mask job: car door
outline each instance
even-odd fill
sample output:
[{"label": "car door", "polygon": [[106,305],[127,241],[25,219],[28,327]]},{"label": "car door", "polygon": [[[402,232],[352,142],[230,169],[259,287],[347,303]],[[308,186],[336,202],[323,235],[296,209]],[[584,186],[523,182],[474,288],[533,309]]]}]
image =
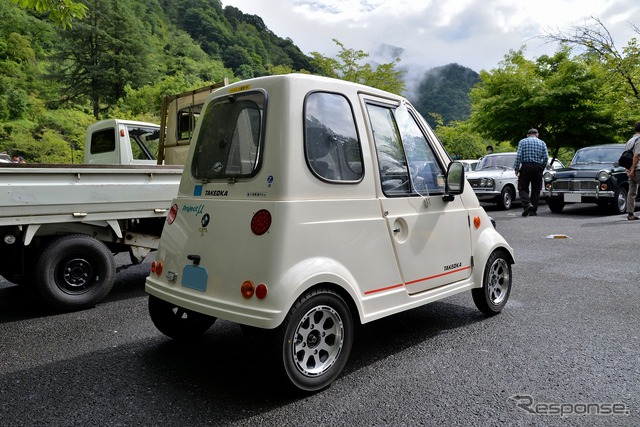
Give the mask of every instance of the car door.
[{"label": "car door", "polygon": [[405,104],[397,105],[367,97],[365,101],[373,137],[380,175],[380,200],[382,213],[386,220],[398,263],[407,292],[413,294],[468,278],[471,273],[471,258],[470,227],[468,214],[460,197],[455,197],[453,201],[443,200],[445,168],[442,161],[436,154],[426,130],[426,124],[418,119],[418,114]]}]

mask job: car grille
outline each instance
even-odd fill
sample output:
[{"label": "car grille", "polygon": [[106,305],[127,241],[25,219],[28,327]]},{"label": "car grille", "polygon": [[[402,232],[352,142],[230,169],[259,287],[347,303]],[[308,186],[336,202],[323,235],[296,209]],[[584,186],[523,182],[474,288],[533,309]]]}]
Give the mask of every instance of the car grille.
[{"label": "car grille", "polygon": [[562,191],[591,191],[595,190],[598,186],[598,181],[594,180],[568,180],[564,181],[561,180],[553,182],[553,190]]}]

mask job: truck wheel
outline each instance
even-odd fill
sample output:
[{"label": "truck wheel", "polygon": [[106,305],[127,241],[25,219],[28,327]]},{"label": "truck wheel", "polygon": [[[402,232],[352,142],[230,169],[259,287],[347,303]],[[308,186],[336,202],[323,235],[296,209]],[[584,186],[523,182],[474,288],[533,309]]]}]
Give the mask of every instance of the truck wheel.
[{"label": "truck wheel", "polygon": [[35,287],[45,302],[55,308],[66,311],[80,310],[93,306],[101,300],[110,292],[115,280],[115,263],[112,253],[103,243],[91,236],[80,234],[62,236],[52,241],[44,247],[36,262],[34,275]]},{"label": "truck wheel", "polygon": [[549,208],[551,212],[556,213],[561,213],[563,209],[565,204],[562,200],[556,199],[548,199],[547,202]]},{"label": "truck wheel", "polygon": [[179,340],[192,340],[204,334],[215,322],[216,318],[179,307],[171,303],[150,295],[148,303],[149,313],[152,321],[158,330],[168,337]]},{"label": "truck wheel", "polygon": [[506,186],[502,189],[500,197],[498,200],[498,207],[504,210],[509,210],[512,206],[514,199],[514,191],[512,187]]},{"label": "truck wheel", "polygon": [[347,362],[352,346],[354,330],[351,312],[344,300],[336,293],[328,289],[320,289],[307,292],[292,307],[282,325],[276,330],[276,334],[281,372],[285,374],[290,384],[303,391],[312,392],[320,390],[330,385],[341,372]]},{"label": "truck wheel", "polygon": [[499,313],[506,304],[510,294],[512,281],[511,266],[504,251],[500,250],[496,250],[490,256],[486,264],[482,287],[472,289],[472,297],[477,308],[484,313],[488,315],[494,315]]}]

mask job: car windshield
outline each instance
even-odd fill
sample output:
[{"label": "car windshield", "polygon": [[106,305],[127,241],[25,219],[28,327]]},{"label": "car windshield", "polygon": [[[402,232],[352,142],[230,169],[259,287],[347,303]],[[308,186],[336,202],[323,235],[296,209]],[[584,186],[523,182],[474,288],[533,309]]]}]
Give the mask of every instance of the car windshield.
[{"label": "car windshield", "polygon": [[516,155],[514,152],[513,154],[507,154],[493,155],[485,156],[476,167],[475,171],[490,169],[494,168],[503,169],[512,169],[515,161]]},{"label": "car windshield", "polygon": [[600,164],[612,164],[617,162],[625,146],[621,145],[618,147],[597,147],[583,148],[576,153],[572,161],[571,165]]}]

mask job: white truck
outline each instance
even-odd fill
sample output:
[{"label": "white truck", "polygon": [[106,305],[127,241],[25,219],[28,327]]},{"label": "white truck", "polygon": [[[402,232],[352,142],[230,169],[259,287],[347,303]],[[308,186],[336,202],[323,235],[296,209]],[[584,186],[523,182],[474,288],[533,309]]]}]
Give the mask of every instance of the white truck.
[{"label": "white truck", "polygon": [[197,124],[177,196],[173,201],[146,284],[150,317],[159,331],[176,340],[195,339],[209,329],[218,318],[232,321],[253,332],[263,332],[267,339],[256,355],[258,364],[270,356],[286,384],[310,393],[328,386],[338,376],[347,362],[358,323],[366,323],[463,292],[470,292],[477,307],[489,316],[499,313],[507,302],[512,284],[513,250],[495,228],[466,180],[463,165],[451,159],[426,122],[404,97],[353,83],[307,75],[293,74],[242,81],[216,90],[209,97]]},{"label": "white truck", "polygon": [[141,262],[149,252],[156,249],[170,203],[177,193],[184,162],[180,162],[180,152],[188,146],[196,117],[206,96],[221,83],[197,90],[165,98],[163,102],[163,125],[123,120],[104,120],[87,127],[84,165],[0,163],[0,275],[13,283],[34,286],[37,292],[50,306],[63,311],[79,310],[93,306],[108,294],[115,280],[116,269],[113,254],[129,251],[132,263]]}]

